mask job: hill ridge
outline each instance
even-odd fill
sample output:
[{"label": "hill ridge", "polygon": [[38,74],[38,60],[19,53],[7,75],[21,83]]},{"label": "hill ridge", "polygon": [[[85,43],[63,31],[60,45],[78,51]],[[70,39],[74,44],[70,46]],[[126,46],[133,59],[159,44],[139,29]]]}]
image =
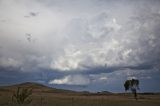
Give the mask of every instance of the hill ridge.
[{"label": "hill ridge", "polygon": [[18,87],[23,88],[30,88],[34,91],[32,92],[43,92],[48,93],[46,92],[51,93],[72,93],[77,91],[65,90],[66,89],[61,89],[50,87],[47,86],[36,82],[25,82],[23,83],[16,84],[5,86],[1,86],[0,89],[2,90],[11,91],[15,91]]},{"label": "hill ridge", "polygon": [[93,92],[95,93],[87,91],[76,91],[64,89],[57,88],[46,86],[48,85],[44,85],[40,83],[34,82],[22,82],[24,83],[15,84],[6,86],[2,86],[1,85],[0,90],[14,92],[12,91],[16,91],[18,87],[23,88],[31,88],[33,92],[49,93],[53,93],[66,94],[75,94],[90,95],[101,95],[108,94],[112,94],[112,92],[106,91]]}]

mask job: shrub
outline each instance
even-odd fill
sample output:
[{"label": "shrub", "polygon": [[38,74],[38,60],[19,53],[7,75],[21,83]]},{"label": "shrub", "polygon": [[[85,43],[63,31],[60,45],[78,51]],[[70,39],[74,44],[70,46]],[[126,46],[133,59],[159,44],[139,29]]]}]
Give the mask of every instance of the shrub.
[{"label": "shrub", "polygon": [[20,105],[23,104],[28,104],[32,102],[32,99],[28,96],[32,95],[32,89],[24,88],[22,88],[18,87],[16,91],[14,93],[12,97],[12,102]]}]

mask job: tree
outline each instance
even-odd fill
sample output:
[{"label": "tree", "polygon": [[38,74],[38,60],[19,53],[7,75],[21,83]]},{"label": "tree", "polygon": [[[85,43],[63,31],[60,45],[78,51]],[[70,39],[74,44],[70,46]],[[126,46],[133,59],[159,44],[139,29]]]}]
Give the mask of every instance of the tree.
[{"label": "tree", "polygon": [[137,91],[139,88],[139,80],[137,79],[132,79],[130,80],[126,80],[124,84],[125,90],[125,91],[130,90],[131,90],[134,95],[134,96],[137,101]]}]

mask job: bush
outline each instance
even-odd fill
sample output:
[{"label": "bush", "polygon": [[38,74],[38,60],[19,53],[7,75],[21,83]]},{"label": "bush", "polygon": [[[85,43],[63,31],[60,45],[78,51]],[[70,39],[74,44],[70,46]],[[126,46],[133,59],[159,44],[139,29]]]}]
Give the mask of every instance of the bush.
[{"label": "bush", "polygon": [[12,102],[20,105],[23,104],[30,104],[32,101],[32,99],[28,97],[31,95],[32,95],[32,89],[22,88],[18,87],[17,90],[18,91],[15,91],[12,97]]}]

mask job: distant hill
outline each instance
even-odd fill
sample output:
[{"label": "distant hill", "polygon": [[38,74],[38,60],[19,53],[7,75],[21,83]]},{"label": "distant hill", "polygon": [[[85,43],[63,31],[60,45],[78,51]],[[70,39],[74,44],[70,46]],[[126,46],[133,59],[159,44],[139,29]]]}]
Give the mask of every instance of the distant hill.
[{"label": "distant hill", "polygon": [[88,91],[84,91],[78,92],[69,90],[61,89],[54,88],[43,85],[38,83],[32,82],[24,82],[26,83],[17,84],[8,86],[4,86],[0,87],[0,91],[3,92],[12,92],[16,91],[18,87],[23,88],[28,88],[32,89],[33,93],[49,93],[64,94],[73,94],[71,95],[75,94],[78,95],[76,94],[81,95],[101,95],[112,94],[111,92],[105,91],[94,93],[92,93]]},{"label": "distant hill", "polygon": [[17,90],[18,87],[23,88],[28,88],[32,89],[33,92],[37,92],[52,93],[77,93],[74,91],[61,89],[53,88],[37,83],[31,82],[24,82],[26,83],[17,84],[9,86],[6,86],[0,87],[0,91],[8,91],[12,92],[16,90]]},{"label": "distant hill", "polygon": [[100,94],[112,94],[112,92],[106,91],[103,91],[99,92],[96,93]]}]

